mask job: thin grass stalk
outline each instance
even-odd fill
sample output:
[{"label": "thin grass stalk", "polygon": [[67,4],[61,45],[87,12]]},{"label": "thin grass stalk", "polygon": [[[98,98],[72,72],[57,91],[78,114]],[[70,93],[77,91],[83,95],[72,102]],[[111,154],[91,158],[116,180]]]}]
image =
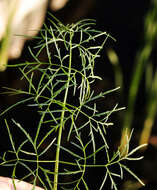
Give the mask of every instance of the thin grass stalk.
[{"label": "thin grass stalk", "polygon": [[140,138],[139,145],[146,143],[150,142],[149,141],[149,140],[151,133],[152,129],[156,114],[157,110],[157,70],[154,77],[154,80],[152,82],[152,88],[150,89],[149,98],[147,105],[147,116],[144,123],[144,127],[141,134]]},{"label": "thin grass stalk", "polygon": [[116,53],[113,49],[111,49],[111,48],[107,50],[107,55],[109,60],[113,67],[114,72],[115,84],[116,87],[120,86],[120,92],[122,95],[123,87],[123,75],[121,67],[119,61],[119,59]]}]

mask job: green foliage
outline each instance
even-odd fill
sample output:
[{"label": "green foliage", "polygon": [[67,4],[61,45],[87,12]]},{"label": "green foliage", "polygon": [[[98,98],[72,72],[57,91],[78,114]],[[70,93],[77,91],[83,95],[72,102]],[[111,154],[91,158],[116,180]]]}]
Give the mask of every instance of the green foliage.
[{"label": "green foliage", "polygon": [[[112,153],[107,142],[107,127],[114,125],[109,120],[110,115],[114,112],[122,110],[124,108],[118,108],[116,104],[111,110],[100,111],[96,101],[119,89],[117,88],[96,94],[92,89],[91,85],[97,80],[101,80],[100,76],[96,76],[94,70],[95,60],[100,57],[100,52],[103,48],[108,38],[112,38],[109,34],[94,29],[95,21],[88,19],[83,20],[71,25],[63,25],[61,22],[51,15],[51,27],[45,25],[45,29],[41,30],[41,35],[39,42],[35,48],[36,52],[30,51],[36,62],[28,62],[14,66],[18,67],[22,74],[22,79],[26,81],[28,85],[26,90],[20,89],[12,89],[6,88],[8,93],[12,95],[22,95],[24,98],[6,110],[0,115],[3,115],[11,109],[21,104],[25,105],[36,108],[40,116],[36,130],[35,137],[27,132],[24,126],[12,119],[12,125],[16,126],[25,136],[18,146],[14,141],[15,136],[10,129],[10,124],[5,120],[11,144],[12,149],[4,153],[1,159],[1,166],[13,166],[12,178],[15,178],[19,166],[24,167],[26,171],[21,180],[25,180],[32,176],[34,186],[38,179],[45,189],[89,189],[86,174],[88,168],[104,168],[104,177],[98,189],[102,190],[107,179],[111,181],[111,189],[117,190],[117,186],[115,180],[116,177],[123,179],[123,172],[126,171],[134,177],[143,185],[143,183],[124,163],[125,160],[139,160],[143,158],[132,157],[135,152],[145,145],[142,145],[132,150],[129,149],[130,137],[126,134],[126,144],[124,148],[125,155],[119,149],[114,153]],[[42,62],[39,58],[40,52],[46,50],[48,62]],[[50,159],[44,156],[51,150],[55,155]],[[35,78],[37,72],[40,77],[37,82]],[[113,170],[115,166],[119,168],[118,173]],[[59,179],[68,176],[66,182]],[[84,121],[79,125],[80,119]],[[97,144],[96,138],[100,140]],[[100,156],[103,158],[99,161]]]}]

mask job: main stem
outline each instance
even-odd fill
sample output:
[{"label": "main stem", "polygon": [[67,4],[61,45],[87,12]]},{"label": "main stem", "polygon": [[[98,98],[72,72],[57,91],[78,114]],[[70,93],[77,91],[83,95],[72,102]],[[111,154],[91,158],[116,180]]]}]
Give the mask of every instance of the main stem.
[{"label": "main stem", "polygon": [[63,110],[61,116],[60,124],[61,124],[59,128],[58,136],[57,145],[56,153],[55,166],[54,183],[53,190],[57,190],[58,184],[58,178],[59,166],[60,152],[60,148],[62,135],[62,131],[64,126],[63,121],[64,121],[65,109],[66,104],[68,95],[69,88],[70,78],[71,73],[72,57],[72,39],[73,35],[74,34],[70,33],[70,44],[69,59],[69,70],[68,77],[67,86],[65,92],[63,104],[63,108],[62,108]]}]

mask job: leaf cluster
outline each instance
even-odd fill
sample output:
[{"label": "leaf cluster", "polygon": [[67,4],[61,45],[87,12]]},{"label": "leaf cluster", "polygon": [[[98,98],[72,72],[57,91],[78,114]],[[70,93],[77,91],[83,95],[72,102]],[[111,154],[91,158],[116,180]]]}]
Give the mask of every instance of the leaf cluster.
[{"label": "leaf cluster", "polygon": [[[13,124],[23,133],[25,137],[19,146],[16,146],[8,122],[5,120],[12,148],[12,150],[5,152],[1,158],[2,161],[0,165],[4,166],[12,166],[13,170],[12,177],[15,178],[17,169],[19,165],[25,167],[26,173],[21,180],[24,180],[32,176],[34,185],[39,181],[45,189],[52,189],[57,190],[58,187],[65,189],[89,189],[86,179],[86,170],[89,168],[100,167],[105,169],[103,179],[99,189],[103,189],[106,179],[109,178],[111,182],[111,189],[118,189],[114,178],[117,177],[123,178],[123,170],[126,170],[143,184],[141,180],[128,168],[123,163],[124,160],[138,160],[142,158],[131,158],[132,154],[140,148],[140,146],[129,152],[129,146],[130,138],[128,138],[126,148],[128,153],[124,155],[119,149],[111,156],[110,150],[106,138],[108,126],[113,125],[108,119],[112,113],[123,109],[116,106],[111,110],[100,111],[97,107],[97,100],[104,98],[107,95],[117,90],[117,88],[96,94],[92,89],[91,85],[98,80],[102,79],[95,75],[94,68],[96,59],[100,57],[100,52],[103,48],[108,38],[112,38],[109,34],[93,29],[95,25],[95,21],[90,19],[83,20],[71,25],[64,25],[52,15],[50,19],[51,25],[49,28],[46,24],[44,29],[42,29],[38,38],[38,43],[34,50],[29,49],[35,61],[19,64],[14,66],[18,67],[22,74],[22,79],[27,82],[27,86],[26,90],[20,89],[14,89],[6,88],[8,93],[12,95],[22,95],[24,98],[0,114],[3,115],[11,109],[21,104],[31,107],[35,107],[40,116],[36,131],[35,137],[28,133],[23,126],[12,119]],[[51,159],[45,159],[45,155],[52,150],[52,146],[55,151],[55,158]],[[46,51],[48,61],[44,62],[40,60],[40,55],[42,51]],[[111,170],[114,165],[120,166],[118,174]],[[59,180],[63,177],[70,176],[70,179],[65,182]],[[103,155],[102,163],[98,163],[99,154]],[[99,137],[101,144],[96,142],[96,136]],[[36,73],[40,77],[36,81]],[[79,124],[82,117],[84,122]],[[26,144],[30,147],[28,151]],[[12,155],[10,160],[8,155]],[[43,135],[43,130],[46,131]]]}]

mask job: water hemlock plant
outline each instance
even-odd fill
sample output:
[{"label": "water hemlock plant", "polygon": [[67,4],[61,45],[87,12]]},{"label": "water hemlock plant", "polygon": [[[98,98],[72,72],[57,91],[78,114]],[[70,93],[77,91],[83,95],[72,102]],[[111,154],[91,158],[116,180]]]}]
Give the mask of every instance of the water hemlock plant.
[{"label": "water hemlock plant", "polygon": [[[95,60],[100,57],[100,52],[103,48],[108,38],[114,39],[108,33],[95,30],[95,21],[91,19],[86,19],[70,25],[64,25],[51,14],[50,19],[51,26],[46,26],[42,29],[38,38],[38,43],[35,49],[29,49],[34,59],[34,62],[27,62],[13,66],[18,67],[22,74],[22,78],[27,84],[26,89],[17,89],[5,88],[7,93],[11,95],[21,95],[22,97],[18,102],[10,107],[2,113],[3,117],[9,111],[14,108],[18,109],[18,105],[26,106],[30,109],[35,108],[39,115],[39,120],[36,129],[35,135],[28,133],[24,126],[12,118],[12,124],[5,119],[5,123],[10,139],[12,149],[4,153],[1,157],[1,166],[13,166],[12,179],[16,179],[19,166],[24,168],[25,172],[21,178],[21,180],[33,179],[34,187],[38,182],[45,190],[70,189],[78,190],[81,189],[89,189],[89,185],[87,171],[90,168],[104,168],[103,173],[100,177],[102,180],[97,189],[101,190],[105,187],[106,180],[110,180],[111,189],[117,190],[116,178],[123,178],[123,171],[127,171],[143,185],[143,183],[124,163],[125,160],[139,160],[143,157],[134,157],[133,154],[145,145],[139,146],[132,150],[129,147],[131,136],[125,136],[126,142],[124,149],[125,154],[118,148],[116,152],[112,153],[107,142],[107,127],[114,125],[108,119],[112,113],[124,109],[114,105],[112,110],[100,110],[97,104],[98,100],[119,89],[117,88],[96,94],[93,90],[92,85],[97,80],[101,80],[100,76],[96,76],[94,70]],[[16,126],[23,134],[24,138],[21,139],[20,144],[16,144],[14,131],[12,131],[10,125]],[[48,61],[42,62],[39,57],[42,51],[46,51]],[[115,167],[120,169],[115,171]]]}]

